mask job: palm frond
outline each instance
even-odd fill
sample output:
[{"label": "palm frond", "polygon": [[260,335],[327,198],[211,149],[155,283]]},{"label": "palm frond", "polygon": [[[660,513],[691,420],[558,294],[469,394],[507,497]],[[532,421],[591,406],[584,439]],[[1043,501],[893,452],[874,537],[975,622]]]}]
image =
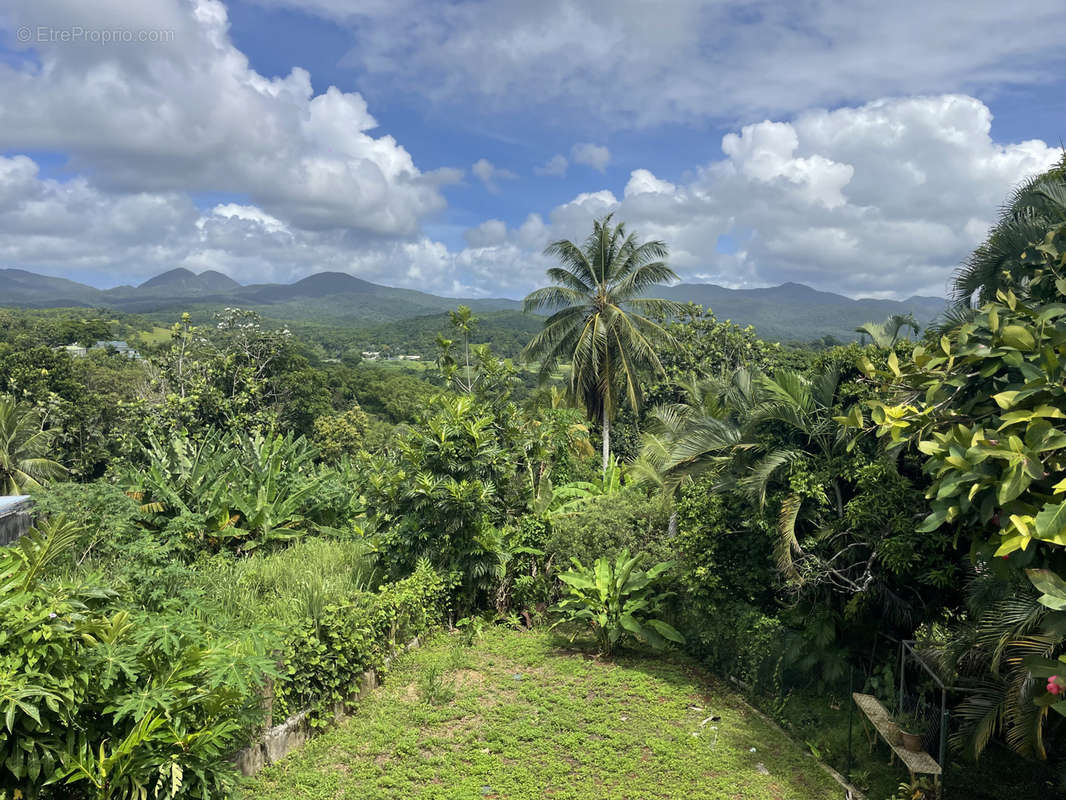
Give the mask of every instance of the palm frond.
[{"label": "palm frond", "polygon": [[796,524],[802,504],[802,498],[797,493],[789,494],[782,502],[778,517],[778,538],[775,544],[775,557],[777,568],[790,580],[798,580],[799,576],[796,571],[793,559],[794,554],[798,555],[802,553],[796,534]]},{"label": "palm frond", "polygon": [[738,483],[739,487],[755,500],[761,506],[765,505],[767,488],[775,473],[780,469],[803,457],[802,451],[789,449],[776,449],[765,456],[751,468],[749,472]]},{"label": "palm frond", "polygon": [[594,290],[593,286],[589,284],[580,276],[575,274],[569,270],[559,267],[551,267],[546,272],[547,277],[554,283],[558,285],[581,293],[586,297],[591,294]]},{"label": "palm frond", "polygon": [[617,302],[625,301],[640,296],[643,292],[651,287],[679,280],[678,276],[665,262],[656,261],[631,268],[625,276],[614,288],[612,293]]},{"label": "palm frond", "polygon": [[544,309],[556,309],[586,302],[587,298],[582,292],[565,286],[551,286],[536,290],[527,296],[524,301],[524,311],[533,312]]}]

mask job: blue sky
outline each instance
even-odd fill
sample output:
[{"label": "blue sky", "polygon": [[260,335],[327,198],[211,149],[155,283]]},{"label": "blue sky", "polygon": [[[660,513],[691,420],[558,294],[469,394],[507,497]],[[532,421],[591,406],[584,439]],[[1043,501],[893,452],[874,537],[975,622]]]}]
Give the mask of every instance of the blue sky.
[{"label": "blue sky", "polygon": [[555,238],[580,238],[595,218],[611,211],[643,235],[667,240],[682,279],[741,287],[797,281],[855,296],[941,295],[953,268],[983,236],[1010,187],[1056,160],[1066,121],[1061,46],[1066,25],[1056,2],[1025,0],[1012,6],[975,0],[961,18],[954,2],[687,2],[648,3],[373,0],[240,0],[108,0],[89,8],[72,0],[16,0],[0,17],[0,263],[105,285],[138,282],[173,266],[224,271],[244,282],[294,279],[334,268],[382,283],[458,296],[521,295],[537,285],[547,264],[540,251]]}]

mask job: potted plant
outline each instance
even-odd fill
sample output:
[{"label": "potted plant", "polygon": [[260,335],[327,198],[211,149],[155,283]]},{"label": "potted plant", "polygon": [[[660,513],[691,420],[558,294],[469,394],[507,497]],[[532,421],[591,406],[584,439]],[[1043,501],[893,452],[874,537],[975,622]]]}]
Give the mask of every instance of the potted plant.
[{"label": "potted plant", "polygon": [[897,722],[903,747],[910,752],[922,752],[924,739],[928,729],[928,723],[923,717],[912,714],[898,716]]}]

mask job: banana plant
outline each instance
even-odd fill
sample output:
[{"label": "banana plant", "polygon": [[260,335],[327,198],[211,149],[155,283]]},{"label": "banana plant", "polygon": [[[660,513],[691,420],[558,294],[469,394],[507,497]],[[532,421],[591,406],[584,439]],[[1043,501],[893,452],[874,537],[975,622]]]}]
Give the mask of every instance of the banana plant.
[{"label": "banana plant", "polygon": [[577,481],[553,488],[548,515],[577,513],[589,501],[595,498],[614,495],[622,491],[625,469],[616,456],[611,458],[607,467],[596,481]]},{"label": "banana plant", "polygon": [[314,466],[315,450],[301,437],[210,432],[201,443],[175,436],[166,444],[150,438],[145,450],[147,466],[129,473],[124,481],[127,493],[141,504],[141,509],[161,527],[178,517],[199,520],[201,536],[243,552],[271,541],[296,537],[313,525],[305,515],[324,479],[324,473]]},{"label": "banana plant", "polygon": [[241,549],[247,550],[261,542],[298,536],[305,520],[302,511],[321,484],[320,476],[312,470],[313,450],[301,439],[295,439],[290,435],[284,437],[255,435],[244,440],[243,449],[246,455],[241,460],[241,479],[233,481],[231,501],[233,510],[239,513],[239,521],[232,532],[234,536],[258,534]]},{"label": "banana plant", "polygon": [[613,562],[606,557],[600,557],[592,568],[586,568],[577,558],[573,559],[574,568],[559,575],[560,580],[568,586],[568,595],[552,609],[562,615],[553,627],[566,623],[581,623],[592,629],[600,654],[610,656],[620,643],[630,637],[660,650],[670,641],[683,644],[684,637],[669,624],[655,617],[663,595],[655,590],[658,579],[672,567],[672,562],[660,562],[646,572],[637,569],[641,555],[631,557],[627,549],[622,549]]}]

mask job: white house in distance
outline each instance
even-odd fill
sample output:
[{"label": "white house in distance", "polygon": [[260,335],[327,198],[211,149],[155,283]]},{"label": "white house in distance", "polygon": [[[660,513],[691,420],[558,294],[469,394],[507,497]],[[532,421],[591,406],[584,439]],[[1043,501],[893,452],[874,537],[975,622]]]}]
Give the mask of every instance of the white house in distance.
[{"label": "white house in distance", "polygon": [[76,358],[85,357],[89,349],[113,349],[119,354],[132,359],[142,359],[141,355],[125,341],[117,340],[99,340],[89,348],[74,343],[55,348],[66,352],[71,356]]}]

